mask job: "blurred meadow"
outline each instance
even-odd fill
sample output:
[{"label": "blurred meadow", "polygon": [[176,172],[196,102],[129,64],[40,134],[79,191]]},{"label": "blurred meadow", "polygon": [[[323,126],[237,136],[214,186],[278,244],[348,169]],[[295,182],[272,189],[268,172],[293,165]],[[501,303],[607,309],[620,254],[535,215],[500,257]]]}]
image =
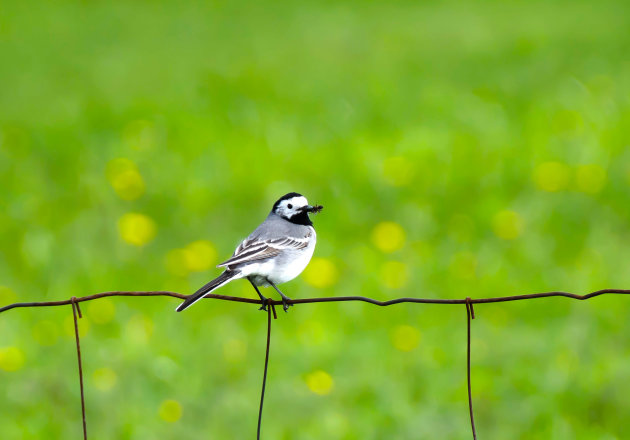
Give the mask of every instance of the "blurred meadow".
[{"label": "blurred meadow", "polygon": [[[626,1],[572,1],[286,2],[262,4],[239,2],[24,1],[0,4],[0,303],[64,299],[112,290],[170,290],[188,294],[220,272],[214,268],[266,216],[274,200],[293,190],[326,207],[314,220],[319,239],[314,259],[305,274],[282,288],[292,298],[360,294],[382,300],[405,296],[440,298],[486,297],[556,290],[584,293],[601,288],[630,288],[630,130],[630,4]],[[470,439],[466,395],[465,306],[400,305],[384,308],[358,302],[296,306],[273,322],[271,356],[263,423],[263,439]],[[251,305],[206,300],[177,315],[173,298],[112,298],[83,303],[81,326],[89,438],[94,439],[242,439],[254,437],[264,356],[266,316]],[[559,298],[477,306],[472,336],[473,396],[480,439],[630,439],[630,297],[610,296],[582,302]],[[0,315],[0,439],[61,439],[81,437],[80,408],[71,307],[15,309]],[[247,282],[238,280],[219,291],[228,295],[257,297]]]}]

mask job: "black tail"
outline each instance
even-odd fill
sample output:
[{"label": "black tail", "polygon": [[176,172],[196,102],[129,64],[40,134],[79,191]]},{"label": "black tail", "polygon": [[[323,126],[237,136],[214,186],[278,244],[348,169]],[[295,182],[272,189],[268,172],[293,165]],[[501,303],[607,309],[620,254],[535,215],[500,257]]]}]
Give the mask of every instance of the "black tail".
[{"label": "black tail", "polygon": [[225,284],[230,281],[233,277],[239,273],[238,271],[228,271],[226,270],[220,275],[206,284],[193,294],[188,297],[185,301],[176,308],[176,312],[181,312],[202,298],[206,294]]}]

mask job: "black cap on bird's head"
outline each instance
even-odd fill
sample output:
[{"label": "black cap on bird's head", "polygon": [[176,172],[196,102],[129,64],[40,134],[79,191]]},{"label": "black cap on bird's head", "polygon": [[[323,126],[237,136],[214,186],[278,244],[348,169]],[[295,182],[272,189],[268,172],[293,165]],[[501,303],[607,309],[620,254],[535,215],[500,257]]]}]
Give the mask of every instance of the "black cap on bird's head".
[{"label": "black cap on bird's head", "polygon": [[309,205],[307,199],[299,193],[292,192],[283,196],[275,202],[271,212],[295,224],[308,225],[313,225],[308,215],[310,213],[319,213],[324,207],[320,205]]}]

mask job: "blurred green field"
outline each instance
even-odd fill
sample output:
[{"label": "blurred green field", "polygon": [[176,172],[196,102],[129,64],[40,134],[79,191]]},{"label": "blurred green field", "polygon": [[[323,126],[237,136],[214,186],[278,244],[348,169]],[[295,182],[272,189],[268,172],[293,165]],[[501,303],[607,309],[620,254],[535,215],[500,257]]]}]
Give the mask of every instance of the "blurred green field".
[{"label": "blurred green field", "polygon": [[[582,293],[602,288],[630,288],[630,130],[630,6],[627,1],[285,2],[264,5],[241,2],[2,2],[0,10],[0,303],[61,299],[112,290],[168,290],[190,293],[220,272],[213,268],[266,216],[275,198],[293,190],[326,207],[315,220],[319,243],[309,270],[282,290],[291,297],[364,295],[383,300],[404,296],[440,298],[484,297],[558,290]],[[459,306],[403,305],[381,308],[359,302],[296,306],[274,322],[263,439],[470,439],[465,376],[465,307]],[[242,439],[254,437],[264,354],[266,315],[245,304],[205,301],[178,315],[174,298],[111,298],[83,304],[82,342],[90,439]],[[630,297],[601,297],[584,303],[560,298],[478,306],[473,327],[473,394],[480,439],[630,439]],[[80,439],[80,417],[71,307],[10,310],[0,316],[0,439]],[[228,284],[220,293],[256,297],[247,282]]]}]

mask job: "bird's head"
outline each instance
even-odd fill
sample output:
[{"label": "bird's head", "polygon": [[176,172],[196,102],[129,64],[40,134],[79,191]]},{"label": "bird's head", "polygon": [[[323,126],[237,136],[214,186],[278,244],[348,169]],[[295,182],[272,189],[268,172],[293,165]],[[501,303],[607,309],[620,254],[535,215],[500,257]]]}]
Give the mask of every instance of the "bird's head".
[{"label": "bird's head", "polygon": [[312,223],[308,215],[310,213],[319,213],[324,208],[320,205],[315,206],[309,205],[307,199],[299,193],[292,192],[285,195],[276,201],[271,212],[295,224],[312,225]]}]

